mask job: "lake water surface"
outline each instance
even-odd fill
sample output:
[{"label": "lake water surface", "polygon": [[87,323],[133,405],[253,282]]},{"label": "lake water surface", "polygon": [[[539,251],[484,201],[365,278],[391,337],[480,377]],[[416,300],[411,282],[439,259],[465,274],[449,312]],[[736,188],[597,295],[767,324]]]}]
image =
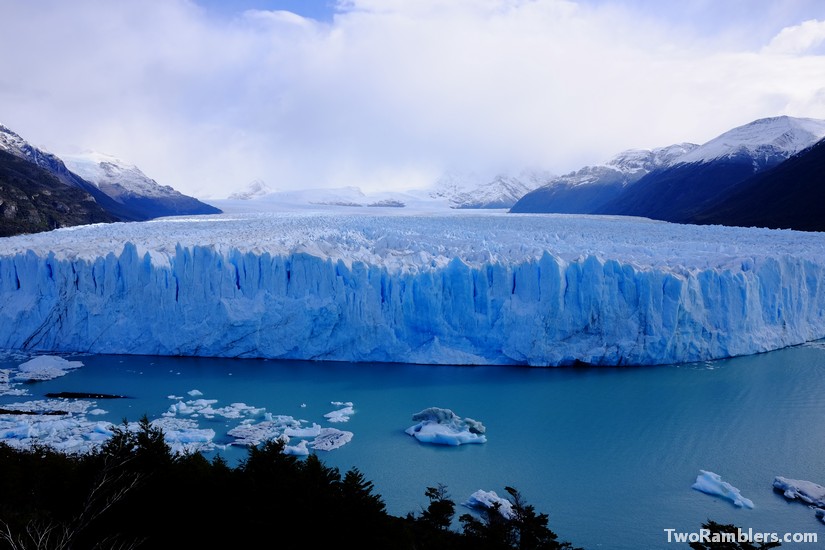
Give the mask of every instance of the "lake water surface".
[{"label": "lake water surface", "polygon": [[[126,394],[130,399],[97,401],[109,413],[95,418],[115,422],[160,416],[170,405],[169,395],[183,396],[195,388],[221,406],[239,402],[355,433],[350,443],[334,451],[318,453],[326,463],[341,469],[359,468],[382,495],[390,513],[401,515],[422,510],[425,488],[443,482],[458,504],[479,488],[504,494],[504,486],[516,487],[536,510],[550,514],[550,527],[564,539],[586,548],[663,548],[687,546],[668,543],[664,530],[695,531],[708,519],[765,532],[815,532],[825,542],[825,527],[804,504],[788,502],[771,488],[776,475],[825,483],[825,345],[812,344],[759,355],[701,364],[636,368],[541,369],[537,368],[424,366],[401,364],[359,364],[126,356],[81,356],[84,367],[55,380],[28,385],[31,397],[0,396],[0,404],[42,397],[46,392],[75,391]],[[487,428],[487,444],[456,447],[426,446],[404,433],[414,413],[431,406],[450,408],[461,416],[481,420]],[[701,469],[717,472],[756,504],[753,510],[736,508],[731,502],[690,489]],[[334,401],[353,401],[355,413],[346,424],[330,425],[322,415],[334,410]],[[216,443],[229,443],[226,432],[240,421],[223,418],[199,421],[217,432]],[[246,455],[242,448],[230,447],[216,451],[234,463]],[[821,547],[815,544],[782,544],[786,547]]]}]

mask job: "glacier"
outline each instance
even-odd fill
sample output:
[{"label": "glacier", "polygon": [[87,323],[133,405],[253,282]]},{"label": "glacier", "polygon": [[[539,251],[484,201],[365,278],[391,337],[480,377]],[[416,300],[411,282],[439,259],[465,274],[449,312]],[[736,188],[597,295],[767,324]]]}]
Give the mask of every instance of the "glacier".
[{"label": "glacier", "polygon": [[276,212],[166,218],[148,222],[93,225],[0,239],[0,348],[29,351],[270,358],[439,364],[592,365],[646,365],[701,361],[767,351],[825,337],[825,234],[750,228],[679,225],[640,218],[489,213],[380,213],[356,207],[344,213],[324,211]]}]

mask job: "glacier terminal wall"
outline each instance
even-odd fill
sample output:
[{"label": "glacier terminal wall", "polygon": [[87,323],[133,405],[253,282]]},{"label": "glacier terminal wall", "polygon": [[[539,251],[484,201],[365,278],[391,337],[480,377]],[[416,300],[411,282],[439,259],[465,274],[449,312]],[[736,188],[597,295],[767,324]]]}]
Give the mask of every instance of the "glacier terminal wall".
[{"label": "glacier terminal wall", "polygon": [[592,253],[566,258],[549,250],[511,260],[468,261],[465,254],[445,255],[442,262],[430,262],[424,267],[400,269],[387,262],[337,258],[305,247],[264,250],[219,244],[168,245],[162,250],[128,242],[105,254],[60,254],[52,250],[0,251],[0,348],[38,351],[274,358],[443,364],[513,364],[553,366],[583,363],[598,365],[642,365],[697,361],[762,352],[825,337],[825,263],[797,255],[750,256],[744,261],[669,269]]}]

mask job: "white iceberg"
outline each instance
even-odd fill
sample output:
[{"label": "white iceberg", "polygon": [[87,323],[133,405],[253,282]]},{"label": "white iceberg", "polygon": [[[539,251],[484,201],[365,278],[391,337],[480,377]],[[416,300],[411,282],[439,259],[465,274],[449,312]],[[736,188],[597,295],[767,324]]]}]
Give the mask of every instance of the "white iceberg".
[{"label": "white iceberg", "polygon": [[286,436],[290,437],[303,438],[312,438],[316,437],[320,435],[322,429],[320,425],[313,423],[312,426],[304,428],[297,428],[289,427],[285,428],[283,432]]},{"label": "white iceberg", "polygon": [[797,499],[819,508],[825,508],[825,487],[809,481],[786,478],[778,475],[773,482],[773,487],[782,492],[787,499]]},{"label": "white iceberg", "polygon": [[257,446],[265,441],[277,439],[282,436],[287,429],[301,429],[301,422],[290,416],[284,415],[272,415],[267,413],[265,420],[256,423],[253,419],[248,419],[226,433],[235,439],[233,445],[253,446]]},{"label": "white iceberg", "polygon": [[337,401],[330,404],[343,408],[324,414],[324,417],[330,422],[337,423],[348,422],[350,418],[354,413],[353,402],[343,402]]},{"label": "white iceberg", "polygon": [[83,363],[79,361],[69,361],[61,357],[46,355],[42,355],[34,358],[21,364],[17,367],[17,372],[14,376],[14,379],[20,381],[42,381],[49,380],[66,375],[70,371],[82,367]]},{"label": "white iceberg", "polygon": [[10,380],[10,374],[14,371],[11,369],[0,369],[0,396],[19,396],[28,395],[28,390],[24,388],[18,388],[16,384]]},{"label": "white iceberg", "polygon": [[[162,417],[152,421],[151,426],[162,430],[165,441],[173,454],[211,451],[215,449],[213,441],[215,434],[215,430],[200,428],[196,420],[177,418]],[[135,430],[139,428],[139,423],[130,423],[128,428]]]},{"label": "white iceberg", "polygon": [[322,428],[319,435],[311,442],[309,444],[313,449],[323,451],[330,451],[339,448],[352,440],[353,436],[353,432],[344,431],[333,428]]},{"label": "white iceberg", "polygon": [[106,422],[89,421],[85,416],[93,411],[94,402],[82,400],[37,400],[3,405],[4,410],[15,412],[12,414],[0,414],[0,440],[14,448],[27,449],[34,445],[46,445],[58,451],[69,453],[87,453],[98,447],[101,443],[111,437],[111,424]]},{"label": "white iceberg", "polygon": [[723,481],[720,475],[710,471],[700,470],[700,474],[697,477],[696,481],[692,486],[693,489],[715,496],[719,496],[731,501],[736,506],[751,509],[755,506],[752,501],[742,496],[739,490],[727,482]]},{"label": "white iceberg", "polygon": [[308,456],[310,452],[307,446],[308,442],[306,440],[302,440],[296,445],[285,445],[283,450],[283,454],[298,456]]},{"label": "white iceberg", "polygon": [[465,506],[474,510],[493,510],[496,505],[498,505],[498,511],[500,515],[506,519],[513,519],[514,515],[511,502],[505,498],[499,497],[495,491],[490,491],[478,490],[471,494],[467,501],[463,503]]},{"label": "white iceberg", "polygon": [[481,422],[468,418],[462,419],[451,410],[437,407],[430,407],[413,415],[412,420],[418,422],[404,431],[423,443],[454,446],[465,444],[475,444],[486,443],[487,439],[485,435],[486,429]]}]

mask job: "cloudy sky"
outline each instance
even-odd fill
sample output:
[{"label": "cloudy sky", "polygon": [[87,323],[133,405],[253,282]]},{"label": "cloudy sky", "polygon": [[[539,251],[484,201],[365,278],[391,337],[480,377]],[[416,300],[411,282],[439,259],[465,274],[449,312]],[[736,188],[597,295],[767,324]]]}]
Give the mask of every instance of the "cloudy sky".
[{"label": "cloudy sky", "polygon": [[380,0],[0,0],[3,28],[0,61],[0,121],[35,144],[58,154],[93,149],[133,162],[158,181],[195,196],[221,198],[259,178],[278,189],[356,185],[367,190],[428,186],[444,170],[500,171],[529,166],[562,173],[606,160],[623,149],[660,146],[686,141],[702,143],[731,128],[764,117],[780,115],[825,118],[825,4],[817,0]]}]

